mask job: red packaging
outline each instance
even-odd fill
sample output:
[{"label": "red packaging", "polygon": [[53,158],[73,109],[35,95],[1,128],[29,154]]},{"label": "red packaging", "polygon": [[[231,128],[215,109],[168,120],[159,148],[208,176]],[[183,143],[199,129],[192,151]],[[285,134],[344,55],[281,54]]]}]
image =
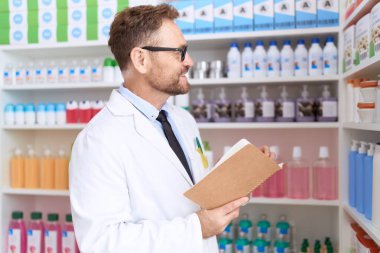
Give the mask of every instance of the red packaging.
[{"label": "red packaging", "polygon": [[92,116],[91,104],[90,101],[86,100],[85,101],[81,101],[79,104],[79,123],[87,123],[91,120]]},{"label": "red packaging", "polygon": [[68,101],[66,105],[66,121],[68,124],[73,123],[78,123],[79,115],[79,111],[78,104],[76,101],[72,100],[73,101]]}]

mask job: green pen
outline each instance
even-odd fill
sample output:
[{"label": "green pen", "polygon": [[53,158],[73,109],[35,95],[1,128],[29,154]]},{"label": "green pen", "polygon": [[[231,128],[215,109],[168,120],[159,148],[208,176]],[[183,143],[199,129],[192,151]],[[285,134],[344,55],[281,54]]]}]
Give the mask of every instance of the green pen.
[{"label": "green pen", "polygon": [[203,155],[203,151],[202,148],[200,144],[200,142],[197,136],[196,139],[196,144],[197,146],[200,150]]}]

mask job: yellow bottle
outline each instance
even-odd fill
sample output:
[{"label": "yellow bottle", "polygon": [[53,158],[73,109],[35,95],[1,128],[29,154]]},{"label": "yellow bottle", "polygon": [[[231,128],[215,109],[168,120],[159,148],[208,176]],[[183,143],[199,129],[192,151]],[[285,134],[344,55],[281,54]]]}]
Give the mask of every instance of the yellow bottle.
[{"label": "yellow bottle", "polygon": [[37,157],[36,157],[34,149],[30,146],[28,146],[28,154],[25,158],[25,188],[32,189],[36,189],[40,188],[40,175],[39,162]]},{"label": "yellow bottle", "polygon": [[51,154],[51,150],[49,148],[45,148],[44,153],[40,160],[41,162],[41,189],[54,189],[54,159]]},{"label": "yellow bottle", "polygon": [[58,153],[58,156],[55,160],[55,179],[54,183],[55,185],[55,189],[65,190],[68,189],[68,165],[69,163],[68,158],[65,153],[65,150],[61,148]]},{"label": "yellow bottle", "polygon": [[23,188],[25,187],[24,176],[25,172],[25,168],[24,157],[23,158],[21,149],[17,148],[16,148],[14,152],[14,154],[11,159],[11,187],[14,188]]}]

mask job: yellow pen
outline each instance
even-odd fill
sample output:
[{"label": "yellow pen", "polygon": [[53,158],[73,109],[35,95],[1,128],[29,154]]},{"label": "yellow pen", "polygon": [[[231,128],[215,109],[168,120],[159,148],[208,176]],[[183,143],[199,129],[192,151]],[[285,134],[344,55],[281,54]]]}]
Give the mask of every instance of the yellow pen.
[{"label": "yellow pen", "polygon": [[196,149],[200,156],[202,161],[202,166],[203,164],[204,169],[207,169],[209,166],[207,159],[203,152],[203,150],[200,144],[200,142],[197,136],[196,138],[196,147],[197,147]]}]

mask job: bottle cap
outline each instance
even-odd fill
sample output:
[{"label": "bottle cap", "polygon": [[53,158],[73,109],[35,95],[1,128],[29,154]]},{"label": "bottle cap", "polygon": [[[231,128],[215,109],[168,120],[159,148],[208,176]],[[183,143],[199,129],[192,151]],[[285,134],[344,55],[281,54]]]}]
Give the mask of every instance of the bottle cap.
[{"label": "bottle cap", "polygon": [[202,88],[199,88],[198,90],[197,99],[201,101],[205,100],[204,99],[204,96]]},{"label": "bottle cap", "polygon": [[247,100],[248,98],[247,88],[246,87],[242,87],[241,98],[243,100]]},{"label": "bottle cap", "polygon": [[369,147],[370,146],[367,152],[367,156],[373,156],[374,154],[375,149],[376,145],[375,143],[369,143]]},{"label": "bottle cap", "polygon": [[313,38],[312,40],[312,44],[319,44],[320,43],[320,39],[318,38]]},{"label": "bottle cap", "polygon": [[272,40],[272,41],[269,42],[269,45],[272,46],[277,46],[277,41]]},{"label": "bottle cap", "polygon": [[21,211],[13,211],[12,214],[12,219],[14,220],[23,219],[23,212]]},{"label": "bottle cap", "polygon": [[360,147],[358,151],[360,154],[366,154],[367,152],[367,148],[366,150],[367,143],[363,141],[360,142]]},{"label": "bottle cap", "polygon": [[45,104],[43,103],[39,103],[37,107],[37,111],[40,112],[45,112],[46,110],[47,109]]},{"label": "bottle cap", "polygon": [[334,42],[334,38],[332,37],[327,37],[326,42],[326,43],[330,42]]},{"label": "bottle cap", "polygon": [[35,112],[35,109],[34,104],[28,103],[30,104],[25,105],[25,112]]},{"label": "bottle cap", "polygon": [[305,40],[303,39],[299,39],[297,42],[298,45],[304,45],[305,44]]},{"label": "bottle cap", "polygon": [[49,103],[47,106],[47,107],[46,111],[49,112],[55,112],[56,108],[55,110],[55,104],[53,103]]},{"label": "bottle cap", "polygon": [[266,86],[262,86],[261,89],[260,97],[263,99],[267,99],[268,95],[268,93],[266,89]]},{"label": "bottle cap", "polygon": [[51,222],[58,221],[59,219],[59,215],[55,213],[52,213],[48,214],[48,221]]},{"label": "bottle cap", "polygon": [[330,96],[329,86],[328,85],[324,85],[323,88],[322,97],[327,99],[327,98],[331,97]]},{"label": "bottle cap", "polygon": [[358,151],[358,141],[354,140],[352,140],[351,149],[351,151]]},{"label": "bottle cap", "polygon": [[65,218],[66,222],[70,222],[71,224],[72,220],[72,215],[71,214],[67,214]]},{"label": "bottle cap", "polygon": [[66,111],[66,107],[65,104],[61,103],[58,103],[56,106],[56,111],[59,112],[65,112]]},{"label": "bottle cap", "polygon": [[256,46],[263,46],[264,45],[263,41],[259,40],[256,41]]},{"label": "bottle cap", "polygon": [[104,61],[104,65],[103,63],[104,67],[113,67],[113,59],[109,58],[105,58]]},{"label": "bottle cap", "polygon": [[294,146],[293,149],[293,153],[292,155],[293,159],[301,158],[302,156],[302,150],[300,146]]},{"label": "bottle cap", "polygon": [[289,40],[284,40],[283,45],[291,45],[291,41]]},{"label": "bottle cap", "polygon": [[41,220],[42,218],[42,213],[40,212],[32,212],[30,216],[31,218],[31,220]]},{"label": "bottle cap", "polygon": [[21,104],[17,104],[15,108],[15,112],[24,112],[24,105],[20,103]]},{"label": "bottle cap", "polygon": [[329,158],[329,151],[328,147],[325,146],[321,146],[319,150],[319,158]]},{"label": "bottle cap", "polygon": [[236,42],[232,42],[230,45],[231,48],[239,48],[238,43]]},{"label": "bottle cap", "polygon": [[4,112],[14,112],[15,110],[15,106],[12,104],[7,104],[4,108]]},{"label": "bottle cap", "polygon": [[244,44],[244,48],[247,47],[253,48],[252,47],[252,43],[250,42],[245,42]]},{"label": "bottle cap", "polygon": [[17,157],[18,156],[22,155],[22,150],[20,148],[16,148],[14,151],[14,153]]},{"label": "bottle cap", "polygon": [[286,89],[286,86],[282,86],[281,97],[281,98],[285,100],[286,99],[288,98],[288,93]]}]

